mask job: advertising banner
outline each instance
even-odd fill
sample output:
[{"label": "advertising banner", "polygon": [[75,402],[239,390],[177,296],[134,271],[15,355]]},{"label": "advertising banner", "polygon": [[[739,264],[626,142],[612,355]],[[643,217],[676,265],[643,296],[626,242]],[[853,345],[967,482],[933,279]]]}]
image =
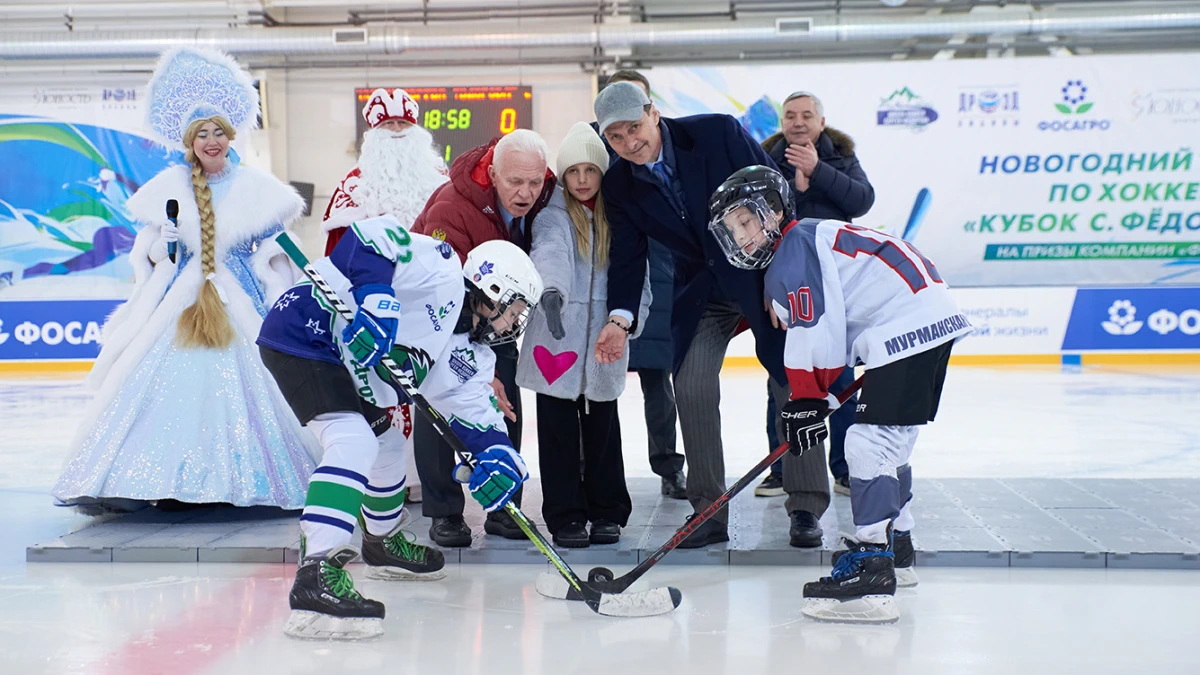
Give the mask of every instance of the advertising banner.
[{"label": "advertising banner", "polygon": [[140,224],[131,220],[124,203],[137,189],[169,164],[183,161],[182,152],[168,152],[141,136],[143,87],[97,85],[73,87],[6,86],[0,89],[0,301],[27,298],[125,298],[132,287],[133,276],[127,258]]},{"label": "advertising banner", "polygon": [[1148,288],[1124,288],[1080,289],[1077,294],[1063,344],[1064,351],[1111,350],[1200,350],[1200,288],[1152,287]]},{"label": "advertising banner", "polygon": [[711,112],[734,114],[759,142],[780,130],[781,103],[795,90],[814,92],[822,101],[827,125],[848,135],[875,192],[875,206],[856,224],[886,230],[914,242],[953,286],[1061,286],[1191,284],[1200,283],[1200,163],[1192,152],[1200,147],[1200,72],[1196,54],[1083,57],[656,68],[648,73],[657,106],[668,117]]},{"label": "advertising banner", "polygon": [[60,359],[79,360],[95,359],[99,353],[101,330],[105,320],[123,300],[60,300],[51,302],[41,301],[14,301],[0,302],[0,361],[11,360]]}]

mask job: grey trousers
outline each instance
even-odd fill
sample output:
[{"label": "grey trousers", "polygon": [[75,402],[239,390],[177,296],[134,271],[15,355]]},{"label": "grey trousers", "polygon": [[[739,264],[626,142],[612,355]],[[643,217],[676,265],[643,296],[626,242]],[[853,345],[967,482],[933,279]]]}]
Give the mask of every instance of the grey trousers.
[{"label": "grey trousers", "polygon": [[[675,392],[687,463],[687,495],[692,506],[698,513],[716,500],[726,489],[720,413],[720,372],[727,348],[742,317],[741,309],[733,302],[719,301],[708,304],[675,380]],[[788,513],[799,510],[810,512],[820,518],[830,503],[830,492],[824,451],[816,451],[797,457],[789,453],[784,456],[783,473],[784,488],[788,495],[784,505]],[[770,391],[779,410],[789,399],[789,388],[770,379]],[[745,426],[746,442],[761,448],[760,426],[754,424]],[[727,509],[713,517],[719,522],[728,522]],[[779,438],[785,438],[780,420],[775,421]]]},{"label": "grey trousers", "polygon": [[685,457],[677,451],[676,420],[676,404],[669,370],[642,369],[636,371],[639,377],[644,398],[644,410],[647,432],[649,462],[653,472],[660,477],[668,477],[684,469]]}]

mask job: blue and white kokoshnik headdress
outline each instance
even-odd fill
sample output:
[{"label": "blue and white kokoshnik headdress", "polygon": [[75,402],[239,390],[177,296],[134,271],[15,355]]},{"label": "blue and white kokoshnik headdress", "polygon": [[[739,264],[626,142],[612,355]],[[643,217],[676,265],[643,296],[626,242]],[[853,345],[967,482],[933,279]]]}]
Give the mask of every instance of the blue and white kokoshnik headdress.
[{"label": "blue and white kokoshnik headdress", "polygon": [[148,86],[147,122],[152,139],[170,149],[178,148],[182,143],[184,132],[193,121],[218,116],[224,117],[239,133],[256,127],[259,113],[259,96],[254,86],[252,77],[231,57],[219,51],[192,47],[183,47],[167,51],[160,58]]}]

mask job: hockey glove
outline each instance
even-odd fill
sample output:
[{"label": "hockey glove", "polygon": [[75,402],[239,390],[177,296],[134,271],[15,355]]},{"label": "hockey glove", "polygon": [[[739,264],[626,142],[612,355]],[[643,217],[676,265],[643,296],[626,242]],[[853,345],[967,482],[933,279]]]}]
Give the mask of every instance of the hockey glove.
[{"label": "hockey glove", "polygon": [[555,340],[561,340],[565,335],[565,330],[562,321],[562,295],[556,290],[551,289],[543,293],[539,306],[543,311],[549,331]]},{"label": "hockey glove", "polygon": [[829,413],[828,401],[821,399],[797,399],[786,402],[780,413],[788,444],[793,454],[799,456],[805,451],[822,445],[828,436],[825,420]]},{"label": "hockey glove", "polygon": [[473,497],[478,501],[487,513],[503,509],[523,482],[528,478],[528,472],[522,457],[514,450],[508,446],[497,445],[475,454],[476,466],[472,472],[464,463],[457,464],[454,474],[455,480],[468,485]]},{"label": "hockey glove", "polygon": [[391,349],[397,337],[400,312],[400,303],[395,300],[393,288],[384,284],[366,284],[355,289],[354,296],[359,305],[353,323],[343,331],[342,338],[355,360],[363,366],[371,367],[377,365],[380,361]]}]

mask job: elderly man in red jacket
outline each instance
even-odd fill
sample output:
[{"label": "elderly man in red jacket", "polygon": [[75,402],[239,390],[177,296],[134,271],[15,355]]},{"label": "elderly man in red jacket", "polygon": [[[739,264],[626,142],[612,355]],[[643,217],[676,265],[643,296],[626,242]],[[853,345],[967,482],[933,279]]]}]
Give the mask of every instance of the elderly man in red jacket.
[{"label": "elderly man in red jacket", "polygon": [[[549,201],[555,185],[555,177],[548,167],[548,146],[534,131],[519,130],[460,156],[450,168],[450,181],[437,189],[414,224],[412,230],[448,242],[462,259],[475,247],[487,241],[506,238],[528,252],[536,216]],[[465,547],[471,544],[471,531],[462,517],[464,502],[461,486],[451,479],[454,462],[452,451],[423,419],[417,419],[415,433],[415,456],[423,487],[422,511],[433,520],[429,535],[441,547]],[[496,357],[496,380],[492,383],[508,422],[508,432],[515,448],[520,449],[522,419],[519,392],[515,382],[517,351],[515,343],[492,347]],[[525,536],[504,511],[488,513],[484,532],[515,540]],[[513,501],[519,505],[522,493],[518,492]]]}]

